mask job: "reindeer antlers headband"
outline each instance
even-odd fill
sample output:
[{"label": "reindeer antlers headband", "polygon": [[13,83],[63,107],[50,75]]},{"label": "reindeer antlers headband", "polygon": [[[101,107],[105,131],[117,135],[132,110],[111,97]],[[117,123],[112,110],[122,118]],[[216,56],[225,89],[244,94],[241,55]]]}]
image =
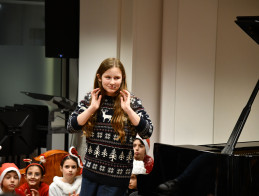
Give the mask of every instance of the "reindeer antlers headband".
[{"label": "reindeer antlers headband", "polygon": [[73,157],[77,158],[78,164],[79,167],[82,168],[83,168],[80,155],[78,153],[74,146],[70,147],[69,151],[69,155],[73,156]]},{"label": "reindeer antlers headband", "polygon": [[43,173],[45,173],[45,169],[42,164],[46,162],[45,156],[46,155],[42,154],[40,156],[40,162],[38,163],[32,163],[32,159],[23,159],[23,161],[29,163],[29,164],[25,169],[26,172],[27,170],[30,166],[35,166],[33,165],[38,166],[41,168],[42,168]]}]

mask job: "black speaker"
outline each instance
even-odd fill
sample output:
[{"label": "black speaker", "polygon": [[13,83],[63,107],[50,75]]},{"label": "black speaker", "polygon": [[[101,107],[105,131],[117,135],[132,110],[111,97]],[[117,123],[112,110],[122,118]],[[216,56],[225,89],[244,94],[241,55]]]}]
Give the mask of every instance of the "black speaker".
[{"label": "black speaker", "polygon": [[79,25],[80,7],[79,9],[80,4],[80,0],[45,0],[45,57],[68,58],[79,58]]}]

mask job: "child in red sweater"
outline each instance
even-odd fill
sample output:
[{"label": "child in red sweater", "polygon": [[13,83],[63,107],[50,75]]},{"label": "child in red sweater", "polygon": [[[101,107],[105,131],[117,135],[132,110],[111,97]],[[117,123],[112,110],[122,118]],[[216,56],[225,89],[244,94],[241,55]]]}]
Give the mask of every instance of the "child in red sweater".
[{"label": "child in red sweater", "polygon": [[24,192],[26,196],[28,195],[31,196],[48,196],[49,186],[49,185],[43,182],[42,182],[44,174],[45,174],[45,170],[44,166],[40,163],[39,163],[33,162],[35,163],[31,163],[26,167],[25,172],[25,178],[27,182],[22,185],[18,188],[19,191]]}]

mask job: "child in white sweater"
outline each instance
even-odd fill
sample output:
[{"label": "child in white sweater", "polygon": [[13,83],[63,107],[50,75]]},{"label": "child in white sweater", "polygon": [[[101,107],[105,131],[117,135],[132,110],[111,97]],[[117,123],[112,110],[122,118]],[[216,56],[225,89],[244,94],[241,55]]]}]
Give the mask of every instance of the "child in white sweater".
[{"label": "child in white sweater", "polygon": [[[56,176],[53,178],[53,182],[51,184],[49,188],[49,196],[79,196],[79,195],[81,188],[81,183],[82,179],[81,175],[78,175],[80,168],[82,168],[80,157],[78,155],[74,148],[70,148],[70,154],[64,157],[60,164],[60,169],[63,175],[62,177]],[[71,153],[71,151],[72,151],[76,152],[76,153]]]}]

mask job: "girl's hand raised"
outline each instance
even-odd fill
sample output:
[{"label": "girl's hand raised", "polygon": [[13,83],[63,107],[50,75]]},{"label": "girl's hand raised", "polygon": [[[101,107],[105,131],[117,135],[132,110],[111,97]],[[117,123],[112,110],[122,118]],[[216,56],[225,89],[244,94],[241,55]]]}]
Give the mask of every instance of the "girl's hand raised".
[{"label": "girl's hand raised", "polygon": [[130,93],[126,90],[122,90],[124,91],[120,91],[121,97],[121,106],[124,111],[125,112],[126,112],[131,122],[134,126],[137,126],[139,124],[140,120],[140,118],[133,110],[130,106],[131,97]]},{"label": "girl's hand raised", "polygon": [[31,189],[31,191],[32,195],[30,196],[40,196],[39,192],[37,192],[39,191],[35,189]]},{"label": "girl's hand raised", "polygon": [[39,190],[34,189],[30,189],[31,193],[32,194],[27,194],[27,190],[26,188],[25,192],[24,192],[26,196],[40,196],[39,192],[37,191]]},{"label": "girl's hand raised", "polygon": [[82,126],[86,123],[91,116],[91,115],[95,113],[96,111],[100,106],[102,95],[100,95],[100,90],[101,89],[98,88],[94,89],[91,93],[91,104],[88,108],[88,109],[83,112],[82,113],[78,115],[77,120],[78,124]]},{"label": "girl's hand raised", "polygon": [[91,96],[92,98],[90,107],[92,107],[95,111],[99,108],[102,96],[101,94],[100,96],[100,90],[101,89],[97,88],[95,89],[91,92]]},{"label": "girl's hand raised", "polygon": [[120,91],[121,97],[121,106],[123,110],[127,113],[128,113],[128,110],[131,109],[130,106],[130,97],[131,97],[129,92],[126,90],[122,90],[124,91]]}]

